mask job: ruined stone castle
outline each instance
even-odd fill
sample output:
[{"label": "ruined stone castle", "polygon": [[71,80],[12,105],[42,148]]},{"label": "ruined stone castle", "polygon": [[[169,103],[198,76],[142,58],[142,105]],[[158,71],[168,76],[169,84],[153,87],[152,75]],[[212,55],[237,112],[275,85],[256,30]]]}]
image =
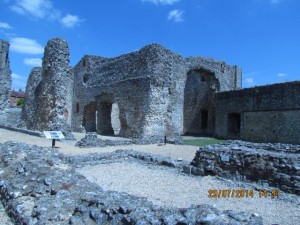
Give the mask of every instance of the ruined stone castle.
[{"label": "ruined stone castle", "polygon": [[170,139],[178,138],[183,134],[200,135],[211,135],[221,138],[231,138],[262,142],[273,142],[300,143],[300,82],[295,82],[243,89],[241,84],[242,72],[239,67],[229,65],[224,62],[202,57],[185,58],[178,54],[174,53],[158,44],[152,44],[132,53],[113,58],[85,55],[74,68],[70,67],[68,44],[64,39],[55,38],[48,41],[44,54],[42,68],[35,68],[31,71],[26,88],[25,105],[23,109],[23,118],[28,129],[38,130],[59,129],[64,131],[93,132],[104,135],[112,135],[117,134],[124,137],[139,138],[162,138],[166,136]]}]

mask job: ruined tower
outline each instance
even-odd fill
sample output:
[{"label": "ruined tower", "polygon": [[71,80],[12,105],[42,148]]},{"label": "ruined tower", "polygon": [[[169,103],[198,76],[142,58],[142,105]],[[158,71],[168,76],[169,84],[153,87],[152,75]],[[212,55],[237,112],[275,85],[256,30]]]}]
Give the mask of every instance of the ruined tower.
[{"label": "ruined tower", "polygon": [[[44,53],[42,68],[32,70],[31,75],[28,81],[27,86],[23,116],[25,121],[27,121],[27,128],[30,129],[43,131],[44,130],[60,130],[67,135],[71,135],[70,130],[72,102],[73,82],[73,71],[69,64],[69,51],[68,44],[64,39],[58,38],[54,38],[49,40],[45,48]],[[28,112],[28,107],[32,107],[32,110]]]},{"label": "ruined tower", "polygon": [[37,130],[38,128],[37,120],[36,116],[38,108],[38,103],[35,99],[39,96],[36,96],[37,92],[35,92],[36,89],[39,83],[41,82],[42,78],[42,68],[40,67],[34,67],[31,71],[29,76],[28,79],[26,88],[25,97],[26,100],[23,107],[22,112],[22,118],[25,122],[26,127],[33,130]]},{"label": "ruined tower", "polygon": [[40,130],[54,129],[55,130],[60,129],[67,124],[70,124],[70,117],[69,112],[71,112],[72,94],[72,86],[73,76],[72,69],[69,65],[69,52],[68,43],[64,39],[58,38],[54,38],[49,40],[45,48],[42,67],[42,79],[36,90],[36,96],[38,96],[38,111]]},{"label": "ruined tower", "polygon": [[11,73],[9,59],[9,43],[6,41],[0,39],[0,110],[3,110],[9,106],[8,100],[9,100],[11,85],[12,81],[11,80]]}]

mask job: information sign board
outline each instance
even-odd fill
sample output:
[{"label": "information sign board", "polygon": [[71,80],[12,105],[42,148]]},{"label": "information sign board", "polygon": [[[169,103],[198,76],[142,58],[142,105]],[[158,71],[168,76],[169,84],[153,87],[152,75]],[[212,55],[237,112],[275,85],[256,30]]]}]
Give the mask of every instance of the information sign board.
[{"label": "information sign board", "polygon": [[63,139],[65,138],[62,132],[60,131],[45,131],[43,132],[47,140],[48,139]]}]

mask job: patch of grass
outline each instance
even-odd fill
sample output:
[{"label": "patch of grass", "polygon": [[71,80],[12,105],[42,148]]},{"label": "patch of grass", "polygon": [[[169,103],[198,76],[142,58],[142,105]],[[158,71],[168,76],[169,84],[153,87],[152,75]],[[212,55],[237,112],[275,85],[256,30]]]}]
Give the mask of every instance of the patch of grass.
[{"label": "patch of grass", "polygon": [[217,144],[223,142],[224,140],[217,139],[211,138],[202,138],[204,139],[190,140],[184,140],[184,144],[187,145],[200,146],[204,146],[213,144]]}]

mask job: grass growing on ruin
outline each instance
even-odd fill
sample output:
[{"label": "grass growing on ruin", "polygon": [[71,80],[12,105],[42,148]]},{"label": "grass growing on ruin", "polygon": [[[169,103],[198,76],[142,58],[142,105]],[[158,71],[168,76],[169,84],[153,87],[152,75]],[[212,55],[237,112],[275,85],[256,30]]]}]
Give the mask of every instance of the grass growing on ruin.
[{"label": "grass growing on ruin", "polygon": [[217,144],[223,142],[224,140],[217,139],[211,138],[200,138],[202,139],[190,140],[184,140],[184,144],[187,145],[200,146],[204,146],[208,145]]}]

